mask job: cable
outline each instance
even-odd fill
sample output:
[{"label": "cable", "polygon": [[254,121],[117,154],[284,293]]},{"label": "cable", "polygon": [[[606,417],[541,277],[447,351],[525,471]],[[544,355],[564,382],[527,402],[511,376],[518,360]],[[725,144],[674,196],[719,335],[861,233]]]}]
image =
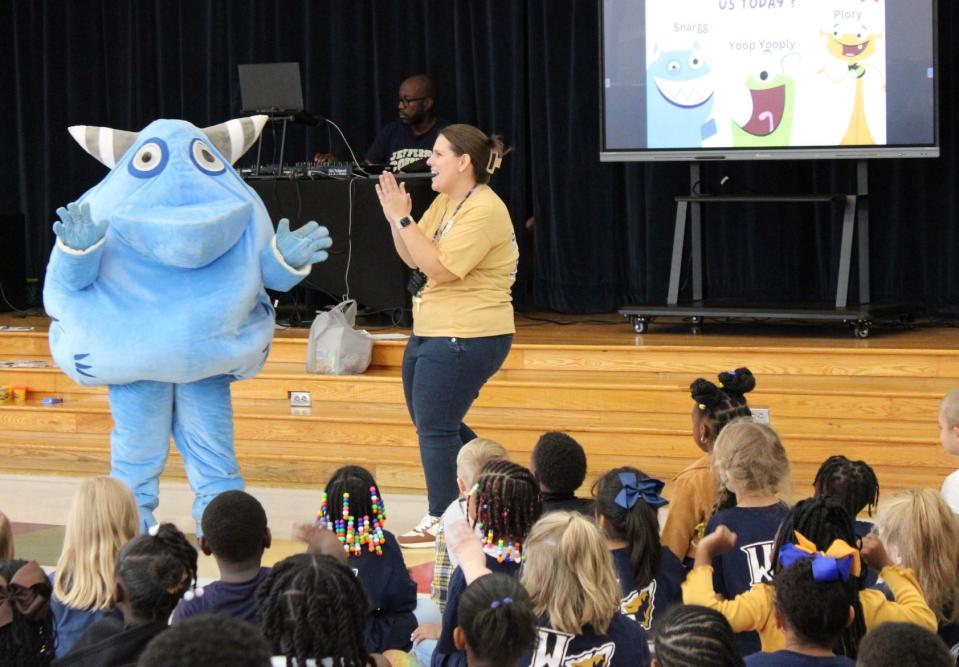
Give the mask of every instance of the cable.
[{"label": "cable", "polygon": [[25,317],[29,312],[27,309],[23,309],[19,308],[11,303],[8,299],[4,292],[2,283],[0,283],[0,296],[5,304],[21,317]]}]

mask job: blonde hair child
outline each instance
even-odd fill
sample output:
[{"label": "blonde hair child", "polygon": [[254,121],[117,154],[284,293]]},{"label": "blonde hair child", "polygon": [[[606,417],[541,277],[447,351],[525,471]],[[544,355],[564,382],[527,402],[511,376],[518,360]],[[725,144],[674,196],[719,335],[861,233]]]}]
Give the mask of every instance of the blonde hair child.
[{"label": "blonde hair child", "polygon": [[[711,534],[723,525],[739,535],[740,548],[719,555],[712,560],[716,592],[729,599],[758,585],[771,583],[773,543],[780,524],[790,510],[780,497],[789,485],[790,464],[780,438],[771,427],[748,420],[735,421],[726,426],[716,440],[712,455],[712,465],[718,484],[735,494],[736,505],[720,510],[707,522],[706,535]],[[737,642],[743,656],[758,651],[760,647],[759,635],[751,632],[738,635]]]},{"label": "blonde hair child", "polygon": [[549,649],[551,658],[557,664],[564,664],[567,657],[578,656],[597,660],[606,659],[603,664],[618,665],[649,664],[649,652],[646,633],[641,626],[620,613],[619,585],[614,572],[612,558],[601,533],[594,523],[579,513],[559,511],[546,515],[535,524],[527,537],[521,581],[533,600],[535,617],[545,620],[546,625],[539,628],[533,664]]},{"label": "blonde hair child", "polygon": [[959,651],[959,526],[954,515],[939,493],[932,489],[911,489],[896,494],[880,506],[877,524],[880,538],[886,546],[891,558],[898,564],[913,570],[928,603],[938,619],[940,637],[947,641],[954,655]]},{"label": "blonde hair child", "polygon": [[78,489],[67,517],[64,543],[53,580],[53,597],[51,602],[58,639],[57,654],[63,656],[89,626],[104,616],[109,615],[113,607],[114,574],[117,556],[122,546],[137,535],[139,522],[137,505],[132,492],[124,483],[114,478],[102,476],[84,480]]},{"label": "blonde hair child", "polygon": [[15,553],[15,548],[11,524],[7,516],[0,511],[0,561],[13,560]]},{"label": "blonde hair child", "polygon": [[[940,441],[945,452],[953,456],[959,456],[959,388],[947,393],[941,402],[939,414]],[[956,470],[945,479],[941,490],[942,495],[954,514],[959,514],[959,470]]]}]

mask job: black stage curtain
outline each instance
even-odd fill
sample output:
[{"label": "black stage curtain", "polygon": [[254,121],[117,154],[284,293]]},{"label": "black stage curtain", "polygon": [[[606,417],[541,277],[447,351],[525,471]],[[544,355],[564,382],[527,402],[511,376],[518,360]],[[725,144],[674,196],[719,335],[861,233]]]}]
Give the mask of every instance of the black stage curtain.
[{"label": "black stage curtain", "polygon": [[[68,137],[67,125],[88,124],[136,130],[158,117],[184,118],[202,127],[239,115],[238,63],[300,61],[308,109],[337,121],[359,155],[366,150],[378,127],[394,118],[398,83],[408,74],[426,70],[437,79],[439,115],[505,134],[514,151],[492,183],[510,207],[524,263],[514,294],[518,307],[535,304],[564,312],[607,312],[623,304],[665,301],[675,196],[689,192],[688,168],[682,164],[600,164],[599,160],[598,0],[354,0],[350,2],[274,0],[7,0],[0,5],[0,83],[7,99],[0,106],[0,139],[7,152],[0,166],[0,212],[25,215],[27,275],[41,276],[51,246],[54,211],[100,180],[105,172]],[[872,297],[920,301],[941,312],[959,313],[959,179],[955,64],[959,63],[954,2],[939,0],[941,158],[937,160],[879,160],[870,162]],[[831,300],[838,261],[839,212],[826,206],[750,206],[704,208],[706,296],[775,300]],[[702,188],[715,192],[726,175],[730,191],[769,193],[851,192],[855,180],[853,161],[704,164]],[[296,129],[289,133],[286,159],[300,162],[319,149],[347,156],[341,141],[326,130]],[[268,162],[276,153],[269,129],[263,147]],[[526,233],[526,219],[535,216],[533,233]]]}]

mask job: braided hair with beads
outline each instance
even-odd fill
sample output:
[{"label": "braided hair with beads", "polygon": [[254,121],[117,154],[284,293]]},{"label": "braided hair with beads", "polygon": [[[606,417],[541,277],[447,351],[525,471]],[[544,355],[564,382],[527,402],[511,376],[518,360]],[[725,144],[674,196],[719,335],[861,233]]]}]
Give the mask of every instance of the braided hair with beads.
[{"label": "braided hair with beads", "polygon": [[333,667],[364,667],[376,665],[365,648],[364,629],[367,618],[368,606],[366,595],[358,579],[347,566],[328,556],[301,554],[286,558],[275,565],[257,590],[256,595],[263,633],[272,646],[274,654],[286,656],[287,665],[306,665],[309,659],[319,664],[325,659],[331,660]]},{"label": "braided hair with beads", "polygon": [[386,521],[385,505],[379,493],[379,489],[371,473],[361,466],[348,465],[337,469],[328,481],[322,497],[321,508],[317,515],[317,523],[334,532],[348,554],[359,557],[365,549],[382,557],[382,546],[385,542],[384,525]]},{"label": "braided hair with beads", "polygon": [[853,461],[840,454],[828,457],[820,467],[813,483],[816,496],[829,498],[844,507],[853,519],[867,507],[869,516],[878,504],[880,490],[878,479],[872,467],[862,460]]},{"label": "braided hair with beads", "polygon": [[173,611],[180,599],[188,593],[194,594],[197,577],[197,552],[180,530],[170,522],[151,527],[149,532],[133,539],[122,548],[117,557],[116,578],[122,580],[128,601],[136,615],[144,620],[157,621],[167,619]]},{"label": "braided hair with beads", "polygon": [[[783,544],[794,542],[797,531],[815,544],[818,550],[826,551],[837,538],[852,546],[858,546],[859,541],[855,533],[853,520],[845,509],[830,499],[814,497],[799,501],[784,518],[777,533],[771,554],[774,578],[782,568],[779,562],[779,554]],[[844,628],[834,647],[834,653],[855,659],[858,651],[858,646],[866,630],[859,592],[865,588],[868,568],[864,562],[859,576],[850,575],[848,581],[841,583],[847,590],[856,614],[851,624]]]},{"label": "braided hair with beads", "polygon": [[703,667],[741,667],[745,664],[739,652],[734,633],[727,619],[719,612],[702,606],[678,604],[671,607],[658,625],[654,634],[655,656],[661,667],[683,667],[687,665],[697,665]]},{"label": "braided hair with beads", "polygon": [[542,512],[542,499],[538,484],[530,470],[518,464],[505,460],[491,460],[482,468],[470,493],[469,501],[471,507],[475,508],[476,525],[486,537],[486,546],[496,546],[499,550],[498,561],[522,562],[522,542]]},{"label": "braided hair with beads", "polygon": [[[696,379],[690,386],[690,393],[702,418],[710,420],[713,426],[713,438],[717,437],[726,425],[734,420],[752,416],[745,395],[756,387],[755,377],[748,368],[742,367],[734,370],[718,373],[719,386],[703,378]],[[713,513],[736,506],[735,494],[722,486],[718,491],[717,502]]]}]

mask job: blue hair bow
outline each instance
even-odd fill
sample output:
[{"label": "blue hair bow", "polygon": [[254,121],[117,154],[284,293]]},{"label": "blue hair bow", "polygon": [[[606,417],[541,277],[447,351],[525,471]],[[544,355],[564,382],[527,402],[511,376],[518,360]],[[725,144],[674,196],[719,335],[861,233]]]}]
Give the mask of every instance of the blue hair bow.
[{"label": "blue hair bow", "polygon": [[850,575],[859,576],[861,569],[859,552],[842,540],[835,540],[826,552],[816,550],[815,545],[796,530],[797,544],[787,543],[782,545],[779,554],[779,563],[785,570],[800,560],[812,559],[812,572],[814,580],[818,582],[848,581]]},{"label": "blue hair bow", "polygon": [[648,478],[638,481],[636,474],[632,472],[622,472],[618,474],[622,487],[615,499],[615,503],[626,510],[632,508],[640,498],[648,505],[655,510],[669,503],[667,500],[660,496],[660,491],[664,488],[664,483],[658,479]]}]

